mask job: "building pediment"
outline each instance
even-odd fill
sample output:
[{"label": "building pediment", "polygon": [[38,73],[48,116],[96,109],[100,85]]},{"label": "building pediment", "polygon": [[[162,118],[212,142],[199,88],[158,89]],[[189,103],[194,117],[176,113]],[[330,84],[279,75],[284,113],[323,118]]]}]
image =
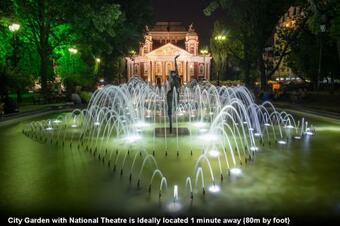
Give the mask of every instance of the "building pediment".
[{"label": "building pediment", "polygon": [[168,43],[156,49],[145,55],[145,56],[150,57],[160,57],[165,56],[163,57],[170,56],[174,56],[180,54],[180,58],[183,57],[192,57],[193,55],[181,48],[170,43]]}]

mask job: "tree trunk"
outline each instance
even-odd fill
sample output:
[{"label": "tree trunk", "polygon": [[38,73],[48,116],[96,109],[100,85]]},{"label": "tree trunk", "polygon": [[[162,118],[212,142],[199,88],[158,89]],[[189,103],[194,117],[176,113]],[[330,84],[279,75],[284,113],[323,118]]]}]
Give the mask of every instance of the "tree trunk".
[{"label": "tree trunk", "polygon": [[105,55],[104,57],[104,61],[102,67],[101,66],[101,71],[106,83],[111,83],[113,81],[114,77],[114,70],[113,57],[109,55]]},{"label": "tree trunk", "polygon": [[20,88],[18,88],[16,89],[17,99],[17,103],[21,103],[22,101],[21,91]]},{"label": "tree trunk", "polygon": [[45,1],[41,0],[38,2],[39,10],[39,19],[40,23],[39,32],[39,46],[40,64],[40,68],[39,75],[41,79],[41,83],[42,93],[46,97],[48,93],[47,84],[48,63],[48,57],[49,53],[48,44],[48,38],[49,28],[47,24],[46,23],[47,18],[46,17],[45,11],[46,5]]},{"label": "tree trunk", "polygon": [[39,74],[41,79],[41,83],[42,93],[43,95],[47,95],[48,94],[47,83],[47,79],[48,57],[46,53],[42,50],[41,49],[40,58],[40,69]]},{"label": "tree trunk", "polygon": [[263,91],[267,90],[267,77],[266,73],[265,66],[262,54],[259,57],[258,64],[259,62],[260,78],[261,90]]},{"label": "tree trunk", "polygon": [[251,86],[250,71],[250,63],[248,62],[246,62],[245,69],[245,84],[247,88],[250,88]]},{"label": "tree trunk", "polygon": [[339,64],[340,62],[340,38],[339,36],[336,40],[337,49]]}]

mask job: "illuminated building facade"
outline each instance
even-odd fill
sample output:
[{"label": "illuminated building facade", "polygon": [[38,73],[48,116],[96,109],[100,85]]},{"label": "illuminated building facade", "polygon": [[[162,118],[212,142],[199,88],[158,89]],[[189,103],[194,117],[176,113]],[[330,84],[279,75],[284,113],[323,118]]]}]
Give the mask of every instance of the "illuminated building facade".
[{"label": "illuminated building facade", "polygon": [[180,54],[179,58],[177,59],[178,71],[182,84],[184,84],[193,79],[210,79],[210,73],[211,57],[207,54],[198,54],[199,42],[198,35],[191,24],[187,30],[180,22],[158,22],[150,29],[146,26],[146,33],[144,41],[140,46],[139,51],[137,55],[126,58],[127,62],[127,71],[129,80],[133,76],[137,75],[152,84],[163,84],[166,80],[169,72],[175,68],[174,59],[176,55]]}]

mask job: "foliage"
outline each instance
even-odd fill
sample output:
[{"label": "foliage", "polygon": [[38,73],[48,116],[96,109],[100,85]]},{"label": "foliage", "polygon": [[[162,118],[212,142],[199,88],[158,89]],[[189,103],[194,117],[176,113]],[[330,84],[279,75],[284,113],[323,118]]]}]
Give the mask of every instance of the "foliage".
[{"label": "foliage", "polygon": [[[319,68],[320,46],[320,37],[318,34],[314,34],[312,30],[306,29],[298,35],[297,39],[291,46],[291,51],[287,58],[287,63],[293,70],[297,74],[304,79],[309,79],[316,83]],[[338,63],[338,57],[336,51],[335,44],[329,36],[331,35],[326,33],[323,42],[322,61],[321,74],[325,77],[331,77],[332,79],[339,78],[340,67]]]},{"label": "foliage", "polygon": [[239,65],[245,76],[245,81],[248,86],[253,85],[254,76],[257,77],[257,74],[251,74],[252,71],[258,70],[261,77],[265,77],[265,73],[263,59],[263,52],[268,40],[272,34],[279,18],[285,13],[293,1],[281,0],[276,1],[268,0],[215,0],[210,2],[208,6],[204,11],[206,15],[209,15],[220,8],[227,15],[230,26],[229,28],[232,35],[231,41],[237,40],[238,43],[233,45],[238,48],[234,49],[230,48],[229,50],[238,61]]},{"label": "foliage", "polygon": [[[8,29],[8,25],[14,22],[20,24],[20,30],[16,33],[19,44],[16,48],[19,59],[16,72],[34,78],[40,77],[44,94],[47,92],[48,80],[53,80],[56,75],[60,75],[70,87],[82,84],[91,87],[95,82],[94,76],[105,75],[109,81],[114,79],[114,71],[118,72],[118,78],[122,77],[122,58],[130,49],[138,47],[139,41],[143,38],[144,26],[150,22],[151,14],[150,1],[100,0],[96,1],[86,0],[73,1],[65,0],[56,1],[52,0],[2,0],[0,7],[0,36],[1,40],[0,47],[0,64],[8,71],[12,70],[7,62],[13,55],[12,35]],[[78,49],[78,53],[71,56],[68,50],[70,47]],[[96,62],[96,58],[101,58],[101,63]]]},{"label": "foliage", "polygon": [[212,35],[210,39],[210,49],[213,60],[214,66],[215,71],[216,69],[216,74],[218,74],[218,81],[220,76],[224,74],[227,68],[227,63],[228,53],[227,46],[229,41],[229,37],[228,32],[226,29],[225,25],[218,21],[217,20],[214,24]]}]

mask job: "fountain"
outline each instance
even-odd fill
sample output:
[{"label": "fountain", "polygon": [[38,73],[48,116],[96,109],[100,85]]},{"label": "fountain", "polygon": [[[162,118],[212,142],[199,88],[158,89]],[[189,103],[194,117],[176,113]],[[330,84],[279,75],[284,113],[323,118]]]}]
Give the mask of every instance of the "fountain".
[{"label": "fountain", "polygon": [[[314,128],[303,119],[296,122],[293,116],[285,112],[280,112],[269,102],[256,104],[253,96],[249,90],[243,86],[225,87],[216,87],[207,82],[192,82],[180,88],[176,70],[170,77],[170,86],[153,86],[136,77],[132,78],[128,83],[117,86],[107,85],[94,93],[86,109],[76,109],[69,113],[60,114],[57,118],[30,123],[23,131],[25,135],[39,142],[55,145],[59,148],[81,151],[96,158],[113,173],[119,173],[121,178],[128,177],[128,183],[137,185],[137,189],[145,191],[151,195],[157,192],[160,201],[164,199],[171,200],[170,207],[171,211],[179,211],[185,202],[185,198],[192,201],[194,196],[209,197],[213,192],[216,196],[223,192],[223,187],[216,183],[215,178],[221,178],[220,183],[229,183],[231,180],[222,180],[226,177],[235,180],[242,180],[242,176],[247,174],[246,164],[253,163],[257,152],[266,151],[267,144],[272,149],[279,149],[290,142],[292,138],[301,139],[305,136],[315,135]],[[166,193],[168,187],[173,187],[173,197]],[[179,187],[187,188],[180,191]],[[158,189],[153,189],[157,185]]]}]

